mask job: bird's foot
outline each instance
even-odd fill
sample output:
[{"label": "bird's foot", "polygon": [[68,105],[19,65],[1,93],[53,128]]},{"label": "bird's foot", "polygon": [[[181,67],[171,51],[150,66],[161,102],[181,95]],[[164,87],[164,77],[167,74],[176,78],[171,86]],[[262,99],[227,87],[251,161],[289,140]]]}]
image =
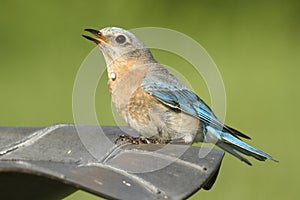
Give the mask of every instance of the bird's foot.
[{"label": "bird's foot", "polygon": [[134,137],[126,135],[121,135],[116,138],[115,143],[116,145],[119,142],[125,142],[133,144],[160,144],[162,143],[159,139],[155,138],[149,138],[141,136],[142,137]]}]

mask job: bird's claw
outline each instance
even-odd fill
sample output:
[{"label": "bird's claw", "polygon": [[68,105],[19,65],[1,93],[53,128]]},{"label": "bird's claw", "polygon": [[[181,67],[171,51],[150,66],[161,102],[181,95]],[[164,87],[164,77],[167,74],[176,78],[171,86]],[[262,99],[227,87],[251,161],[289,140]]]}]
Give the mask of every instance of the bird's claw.
[{"label": "bird's claw", "polygon": [[142,137],[144,136],[138,137],[134,137],[126,135],[121,135],[116,138],[115,143],[116,145],[119,141],[121,142],[125,142],[133,144],[158,144],[162,143],[157,139],[153,138]]}]

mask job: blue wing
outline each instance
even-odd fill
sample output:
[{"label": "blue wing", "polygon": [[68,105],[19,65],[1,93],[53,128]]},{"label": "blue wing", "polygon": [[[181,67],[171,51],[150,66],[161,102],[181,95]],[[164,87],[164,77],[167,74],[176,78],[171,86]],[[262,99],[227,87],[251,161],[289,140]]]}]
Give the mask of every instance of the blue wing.
[{"label": "blue wing", "polygon": [[212,126],[220,130],[224,129],[235,135],[237,135],[249,139],[251,138],[238,131],[223,124],[214,114],[211,109],[207,106],[203,100],[185,86],[173,75],[166,69],[158,64],[154,64],[148,71],[142,82],[142,88],[147,92],[155,97],[163,103],[171,107],[178,109],[195,117],[201,120],[206,122]]}]

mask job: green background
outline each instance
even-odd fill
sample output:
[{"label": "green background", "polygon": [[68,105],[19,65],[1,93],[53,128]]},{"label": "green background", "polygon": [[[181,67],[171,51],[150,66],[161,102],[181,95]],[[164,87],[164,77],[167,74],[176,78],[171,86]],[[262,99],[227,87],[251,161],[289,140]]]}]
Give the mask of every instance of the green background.
[{"label": "green background", "polygon": [[[135,0],[118,1],[114,0],[100,1],[92,0],[80,1],[62,0],[42,1],[16,1],[0,0],[0,111],[0,126],[43,126],[58,123],[73,123],[72,104],[72,90],[76,74],[83,60],[95,46],[81,37],[84,28],[94,28],[98,29],[108,26],[119,26],[128,29],[150,26],[170,28],[188,35],[200,43],[209,53],[219,68],[225,85],[227,97],[227,108],[226,123],[238,128],[252,137],[251,144],[264,150],[279,160],[279,164],[270,161],[263,163],[252,160],[254,165],[250,167],[226,154],[217,182],[210,191],[201,190],[190,199],[296,199],[300,181],[298,147],[300,138],[297,125],[299,120],[299,105],[300,95],[299,91],[300,59],[300,4],[296,1],[228,1],[181,1],[169,0],[161,1]],[[157,60],[175,68],[186,75],[196,92],[209,103],[210,99],[205,85],[184,67],[184,62],[172,57],[164,52],[154,51]],[[99,90],[96,96],[96,104],[99,121],[104,125],[115,125],[111,112],[110,100],[104,79],[98,85]],[[67,198],[68,200],[81,199],[98,199],[98,197],[79,191]]]}]

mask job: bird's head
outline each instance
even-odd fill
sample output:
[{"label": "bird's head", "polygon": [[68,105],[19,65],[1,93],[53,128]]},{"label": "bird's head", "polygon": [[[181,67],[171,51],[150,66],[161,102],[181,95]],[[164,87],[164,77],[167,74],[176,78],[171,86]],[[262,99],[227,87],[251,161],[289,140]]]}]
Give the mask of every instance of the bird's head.
[{"label": "bird's head", "polygon": [[[107,27],[100,30],[88,29],[84,30],[91,33],[97,37],[92,37],[85,35],[82,36],[96,43],[100,48],[103,54],[107,64],[109,64],[115,60],[120,58],[125,55],[135,56],[143,56],[147,57],[148,56],[152,57],[150,52],[145,46],[135,35],[128,31],[121,28],[113,27]],[[144,55],[141,55],[141,51]],[[142,50],[138,53],[136,52]]]}]

